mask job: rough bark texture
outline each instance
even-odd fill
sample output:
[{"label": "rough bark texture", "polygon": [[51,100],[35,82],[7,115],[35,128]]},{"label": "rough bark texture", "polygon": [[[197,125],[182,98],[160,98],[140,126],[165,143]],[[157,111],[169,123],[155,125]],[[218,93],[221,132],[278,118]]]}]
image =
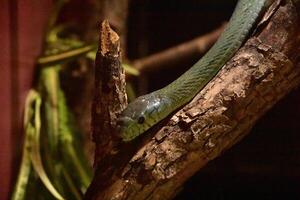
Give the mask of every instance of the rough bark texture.
[{"label": "rough bark texture", "polygon": [[[81,23],[77,26],[82,28],[84,41],[93,42],[97,40],[99,33],[99,27],[102,21],[106,19],[113,26],[115,31],[119,34],[122,52],[123,56],[126,49],[127,15],[128,0],[91,0],[87,1],[72,1],[67,5],[74,4],[73,9],[70,9],[69,14],[73,17],[69,20],[74,22],[74,18]],[[85,108],[91,108],[91,103],[93,98],[94,86],[94,70],[90,67],[93,63],[81,58],[79,67],[75,67],[72,65],[65,71],[63,80],[68,80],[64,82],[64,89],[68,98],[70,106],[75,115],[76,122],[78,127],[85,137],[85,147],[86,155],[90,158],[91,162],[93,160],[94,146],[90,141],[90,130],[91,118],[90,109]],[[77,95],[79,90],[81,95]]]},{"label": "rough bark texture", "polygon": [[112,141],[116,141],[113,137],[114,128],[117,116],[127,105],[127,101],[125,89],[125,74],[120,62],[120,41],[119,37],[110,27],[107,21],[104,21],[101,26],[99,44],[99,48],[96,59],[95,68],[95,85],[94,98],[92,108],[92,133],[95,144],[96,142],[95,164],[97,164],[99,160],[111,150],[114,145]]},{"label": "rough bark texture", "polygon": [[93,0],[92,2],[91,0],[92,6],[89,8],[92,9],[91,19],[89,22],[88,28],[91,30],[86,34],[87,39],[88,38],[93,39],[97,38],[97,34],[96,27],[98,26],[99,20],[103,21],[104,20],[108,20],[114,30],[115,31],[120,35],[121,45],[122,52],[125,53],[126,49],[127,23],[128,4],[128,0],[99,0],[97,1]]},{"label": "rough bark texture", "polygon": [[245,136],[258,119],[286,94],[299,85],[300,79],[299,52],[299,21],[297,11],[290,1],[281,3],[278,10],[271,16],[271,21],[260,26],[257,31],[217,75],[191,102],[160,125],[160,129],[152,129],[144,141],[136,140],[130,145],[141,144],[141,148],[131,157],[132,152],[127,149],[129,145],[119,145],[117,153],[102,159],[96,170],[96,174],[85,199],[171,199],[185,181],[211,160],[218,156]]}]

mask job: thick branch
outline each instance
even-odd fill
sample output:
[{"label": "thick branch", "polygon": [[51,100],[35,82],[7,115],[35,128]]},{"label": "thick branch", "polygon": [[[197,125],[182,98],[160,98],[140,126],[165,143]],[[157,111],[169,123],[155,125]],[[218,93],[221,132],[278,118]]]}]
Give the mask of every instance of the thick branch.
[{"label": "thick branch", "polygon": [[[299,46],[299,21],[296,9],[290,2],[281,6],[272,17],[270,22],[258,33],[249,40],[206,87],[186,106],[164,122],[164,126],[157,131],[153,130],[147,134],[154,137],[147,141],[132,158],[128,163],[118,164],[111,162],[111,158],[102,160],[104,164],[99,167],[91,187],[96,192],[85,199],[169,199],[173,197],[180,186],[209,161],[215,158],[246,135],[257,120],[285,95],[300,83]],[[117,156],[131,155],[124,146],[119,148],[119,152],[125,151],[126,153]],[[110,168],[114,176],[108,177],[106,168]],[[117,160],[116,155],[112,155],[115,160]],[[124,158],[122,162],[128,162]],[[107,182],[101,185],[100,182]]]}]

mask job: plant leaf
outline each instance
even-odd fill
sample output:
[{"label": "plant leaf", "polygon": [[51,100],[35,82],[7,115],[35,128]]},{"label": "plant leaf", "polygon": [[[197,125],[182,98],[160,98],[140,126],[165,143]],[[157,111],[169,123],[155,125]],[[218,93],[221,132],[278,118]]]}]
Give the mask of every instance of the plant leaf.
[{"label": "plant leaf", "polygon": [[33,126],[35,131],[33,132],[32,139],[32,150],[30,153],[31,160],[33,165],[33,167],[38,175],[45,186],[49,191],[55,198],[60,200],[64,200],[64,199],[55,188],[49,179],[44,169],[42,162],[40,151],[40,133],[41,121],[40,116],[41,98],[39,94],[33,90],[32,91],[35,92],[34,108],[34,118]]}]

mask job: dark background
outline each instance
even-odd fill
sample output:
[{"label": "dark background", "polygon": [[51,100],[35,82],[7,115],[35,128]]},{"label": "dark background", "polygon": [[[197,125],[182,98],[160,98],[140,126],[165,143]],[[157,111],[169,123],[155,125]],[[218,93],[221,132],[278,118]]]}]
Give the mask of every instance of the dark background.
[{"label": "dark background", "polygon": [[[209,32],[220,26],[229,19],[235,6],[236,2],[235,0],[229,1],[209,0],[188,0],[190,1],[182,0],[162,0],[145,0],[141,1],[137,0],[133,0],[130,5],[128,27],[128,57],[131,59],[136,59],[165,49],[192,39],[196,37]],[[171,70],[164,70],[147,74],[148,82],[147,87],[148,91],[147,92],[158,89],[172,81],[196,62],[201,56],[200,54],[199,57],[183,61],[176,66],[166,67],[167,69],[171,68]],[[145,93],[145,89],[140,92]],[[168,73],[168,77],[164,75]]]}]

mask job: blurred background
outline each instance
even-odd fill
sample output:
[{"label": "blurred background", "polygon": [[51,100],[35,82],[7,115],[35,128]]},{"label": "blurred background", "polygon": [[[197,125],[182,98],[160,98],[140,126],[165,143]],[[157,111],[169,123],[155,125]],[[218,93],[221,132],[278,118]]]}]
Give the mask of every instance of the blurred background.
[{"label": "blurred background", "polygon": [[[8,199],[12,193],[19,173],[23,149],[24,133],[23,115],[26,96],[31,88],[37,88],[46,106],[49,93],[39,85],[47,84],[42,81],[42,64],[37,65],[39,56],[55,55],[66,44],[74,48],[97,43],[100,23],[103,19],[108,19],[115,31],[121,36],[123,61],[128,64],[127,72],[129,85],[128,92],[131,98],[144,94],[162,87],[169,83],[185,71],[200,58],[204,52],[193,52],[175,62],[167,62],[152,68],[141,65],[142,59],[193,39],[213,32],[221,27],[229,18],[236,4],[235,0],[226,1],[210,0],[150,0],[71,0],[67,1],[35,0],[1,0],[0,5],[0,45],[0,59],[1,67],[0,92],[1,117],[0,124],[0,174],[1,180],[0,199]],[[187,182],[175,199],[205,199],[209,200],[238,199],[300,199],[300,136],[300,88],[290,94],[281,101],[259,121],[248,136],[220,157],[210,163]],[[76,131],[76,136],[71,136],[83,142],[80,149],[84,160],[85,169],[90,170],[94,159],[93,154],[94,149],[90,134],[90,105],[92,101],[94,79],[93,68],[93,56],[78,56],[59,65],[59,84],[64,94],[69,111],[72,115],[72,133]],[[46,38],[49,28],[53,30],[59,30],[59,48]],[[70,195],[70,199],[79,199],[84,190],[74,179],[74,184],[78,187],[79,195]],[[45,130],[50,127],[49,116],[44,118]],[[68,195],[69,189],[62,188],[59,192]],[[41,108],[41,112],[47,113],[47,106]],[[54,199],[50,195],[41,199]],[[30,199],[40,199],[40,195]],[[95,48],[90,53],[95,54]],[[37,187],[43,187],[40,182]],[[53,24],[50,19],[55,19]],[[42,157],[45,164],[46,158]],[[36,177],[29,180],[37,180]],[[211,45],[207,44],[206,49]]]}]

